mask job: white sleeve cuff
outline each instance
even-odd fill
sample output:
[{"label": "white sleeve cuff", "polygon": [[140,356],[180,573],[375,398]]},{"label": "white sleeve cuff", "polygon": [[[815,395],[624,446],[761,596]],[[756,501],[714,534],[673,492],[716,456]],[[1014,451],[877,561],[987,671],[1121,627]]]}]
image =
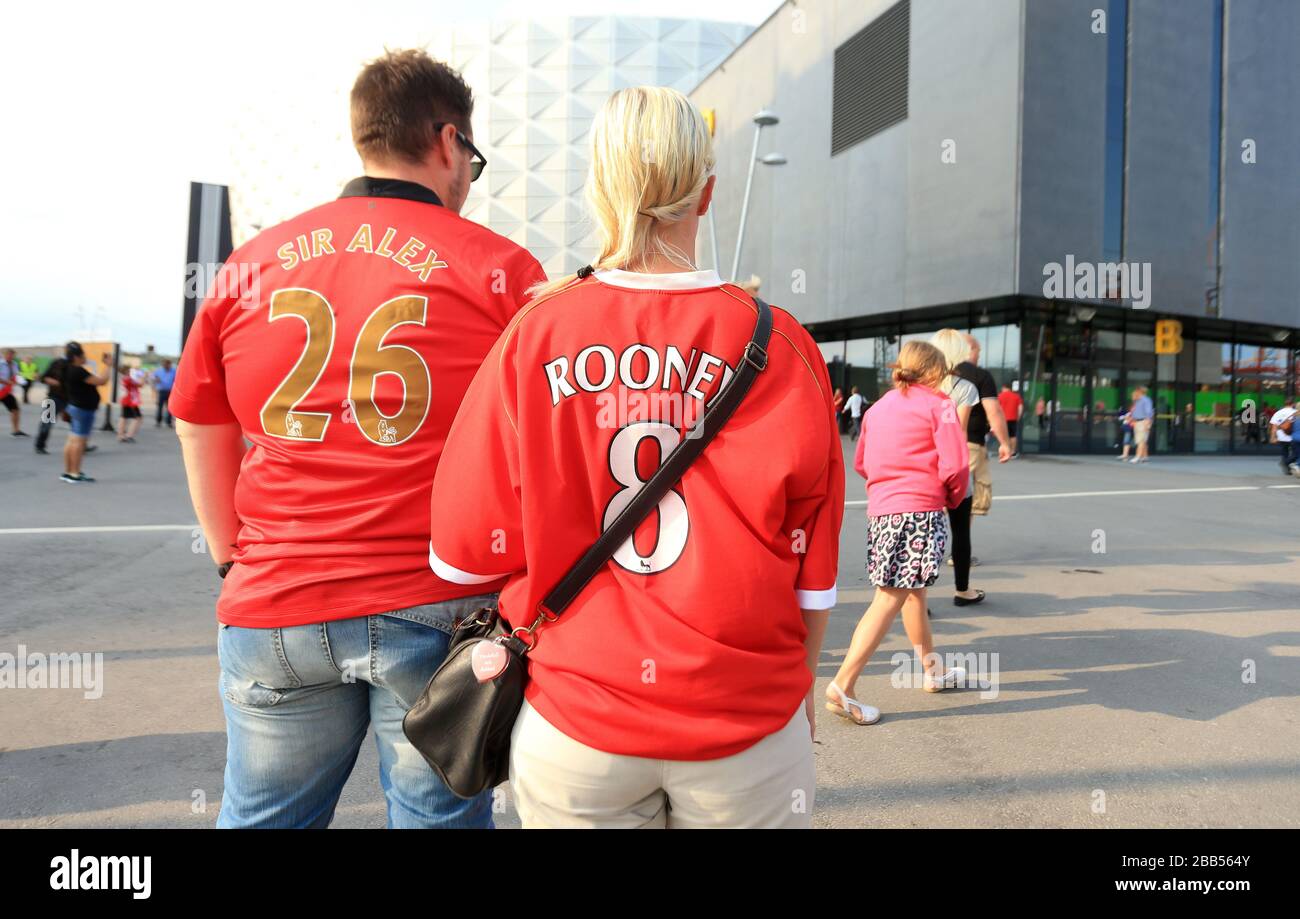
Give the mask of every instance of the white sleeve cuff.
[{"label": "white sleeve cuff", "polygon": [[837,599],[837,588],[833,586],[823,590],[808,590],[796,589],[796,597],[800,609],[822,610],[835,607]]},{"label": "white sleeve cuff", "polygon": [[509,573],[481,575],[463,571],[438,558],[430,542],[429,557],[429,563],[431,568],[438,577],[448,582],[466,585],[484,584],[505,578]]}]

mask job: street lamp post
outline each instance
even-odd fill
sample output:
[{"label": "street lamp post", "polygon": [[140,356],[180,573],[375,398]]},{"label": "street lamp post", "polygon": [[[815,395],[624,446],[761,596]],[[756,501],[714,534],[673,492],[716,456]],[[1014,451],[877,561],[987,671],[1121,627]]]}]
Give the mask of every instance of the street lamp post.
[{"label": "street lamp post", "polygon": [[[744,237],[747,214],[756,164],[760,161],[758,150],[761,134],[763,127],[779,123],[779,117],[771,111],[762,109],[752,119],[756,126],[740,220],[736,247],[731,274],[733,284],[737,278]],[[770,165],[779,165],[785,162],[784,158],[780,158],[781,162],[766,163]]]}]

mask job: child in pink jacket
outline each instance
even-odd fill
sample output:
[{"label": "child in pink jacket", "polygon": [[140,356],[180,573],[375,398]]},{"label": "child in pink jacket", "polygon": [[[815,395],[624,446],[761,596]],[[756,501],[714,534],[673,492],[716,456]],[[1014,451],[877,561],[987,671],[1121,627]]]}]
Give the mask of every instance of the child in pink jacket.
[{"label": "child in pink jacket", "polygon": [[864,416],[853,465],[867,481],[869,528],[867,568],[877,593],[857,627],[842,666],[827,690],[827,709],[859,725],[879,721],[880,711],[853,698],[856,680],[901,610],[905,629],[923,664],[922,688],[934,693],[964,683],[966,673],[960,668],[944,669],[934,650],[927,615],[926,589],[936,581],[944,559],[948,540],[947,510],[958,506],[965,497],[969,481],[969,458],[965,435],[952,400],[935,389],[949,372],[941,352],[925,341],[909,341],[902,346],[893,376],[894,388],[872,406]]}]

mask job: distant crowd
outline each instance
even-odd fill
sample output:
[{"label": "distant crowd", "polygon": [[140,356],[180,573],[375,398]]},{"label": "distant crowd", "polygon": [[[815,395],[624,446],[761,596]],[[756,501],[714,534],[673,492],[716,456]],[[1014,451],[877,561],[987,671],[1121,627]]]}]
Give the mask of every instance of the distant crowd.
[{"label": "distant crowd", "polygon": [[[22,425],[22,405],[31,404],[31,389],[39,383],[45,387],[45,396],[37,405],[38,428],[34,443],[36,454],[47,455],[50,434],[59,422],[66,422],[71,431],[63,449],[64,470],[59,479],[72,484],[92,483],[96,480],[81,470],[84,456],[98,448],[89,442],[98,410],[104,405],[105,429],[112,430],[111,403],[104,400],[102,389],[113,381],[113,357],[105,351],[96,361],[88,357],[80,343],[72,341],[65,346],[63,356],[47,362],[44,367],[31,355],[18,357],[13,349],[4,349],[0,358],[0,402],[10,413],[12,437],[29,437]],[[159,367],[148,369],[123,363],[117,367],[117,402],[120,412],[116,427],[118,442],[133,444],[142,422],[142,393],[147,386],[154,393],[156,406],[155,427],[173,426],[168,403],[176,372],[170,360],[164,359]],[[14,392],[21,392],[21,402]]]}]

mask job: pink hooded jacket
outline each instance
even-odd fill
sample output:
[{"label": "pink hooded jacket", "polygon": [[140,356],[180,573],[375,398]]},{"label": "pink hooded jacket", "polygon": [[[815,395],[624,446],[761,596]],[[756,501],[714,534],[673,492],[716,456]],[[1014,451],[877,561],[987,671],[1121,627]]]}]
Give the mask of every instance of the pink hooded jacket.
[{"label": "pink hooded jacket", "polygon": [[966,495],[969,482],[969,458],[966,437],[954,404],[948,397],[925,386],[913,385],[904,390],[893,389],[879,400],[864,414],[853,467],[867,480],[868,515],[873,516],[957,508]]}]

